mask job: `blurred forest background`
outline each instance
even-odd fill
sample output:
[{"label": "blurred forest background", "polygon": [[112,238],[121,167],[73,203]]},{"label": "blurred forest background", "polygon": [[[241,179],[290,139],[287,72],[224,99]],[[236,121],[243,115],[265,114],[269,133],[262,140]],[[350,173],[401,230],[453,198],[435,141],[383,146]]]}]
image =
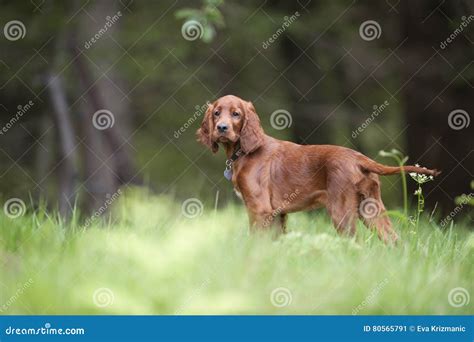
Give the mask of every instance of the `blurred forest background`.
[{"label": "blurred forest background", "polygon": [[[202,119],[202,106],[222,95],[233,94],[253,102],[268,135],[305,144],[337,144],[356,149],[384,164],[393,164],[392,160],[378,156],[378,150],[398,149],[410,157],[409,163],[443,170],[441,177],[426,185],[426,204],[448,213],[455,207],[455,196],[470,192],[474,162],[472,129],[474,70],[474,3],[469,0],[437,1],[349,1],[345,0],[251,1],[210,0],[200,1],[61,1],[34,0],[30,1],[0,1],[3,32],[0,43],[0,194],[4,199],[15,197],[34,203],[44,200],[67,217],[76,202],[83,209],[93,211],[120,189],[131,185],[148,187],[157,193],[169,193],[180,199],[198,197],[211,209],[219,190],[219,206],[235,200],[231,186],[222,175],[225,157],[222,152],[216,157],[195,141],[195,133]],[[383,194],[388,206],[401,206],[401,183],[398,177],[383,177]],[[271,114],[278,110],[290,112],[291,125],[281,130],[270,125]],[[185,25],[197,21],[197,38]],[[375,21],[369,31],[365,32],[362,25],[369,21]]]}]

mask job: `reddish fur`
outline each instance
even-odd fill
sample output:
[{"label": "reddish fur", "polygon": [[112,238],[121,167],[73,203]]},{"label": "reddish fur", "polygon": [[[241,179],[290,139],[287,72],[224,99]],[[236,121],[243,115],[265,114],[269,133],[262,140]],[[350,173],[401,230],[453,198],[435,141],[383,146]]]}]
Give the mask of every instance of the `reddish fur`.
[{"label": "reddish fur", "polygon": [[[273,138],[265,134],[252,104],[229,94],[219,99],[209,106],[197,135],[199,141],[216,153],[220,142],[224,147],[228,159],[232,155],[239,143],[245,154],[234,163],[232,180],[235,190],[241,193],[249,215],[250,224],[253,229],[276,226],[280,232],[284,232],[288,213],[325,206],[338,232],[354,235],[356,219],[361,218],[367,227],[376,229],[380,238],[387,243],[396,242],[398,237],[391,224],[381,198],[379,175],[389,175],[401,172],[401,168],[382,165],[352,149],[331,145],[301,145]],[[376,216],[363,217],[360,213],[359,207],[362,201],[369,198],[375,200],[379,210]],[[405,172],[414,172],[436,176],[438,171],[412,166],[404,166]],[[218,123],[227,123],[231,128],[225,135],[219,134],[216,128]],[[240,116],[233,116],[236,111]]]}]

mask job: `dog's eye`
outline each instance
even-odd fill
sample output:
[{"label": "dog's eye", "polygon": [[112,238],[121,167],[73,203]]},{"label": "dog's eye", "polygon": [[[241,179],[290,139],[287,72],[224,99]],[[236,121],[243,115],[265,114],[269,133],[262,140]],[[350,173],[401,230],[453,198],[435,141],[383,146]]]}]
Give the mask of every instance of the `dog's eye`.
[{"label": "dog's eye", "polygon": [[232,115],[234,117],[238,117],[241,115],[237,112],[233,112]]},{"label": "dog's eye", "polygon": [[219,113],[221,112],[218,111],[214,112],[215,117],[216,116],[219,116],[221,114]]}]

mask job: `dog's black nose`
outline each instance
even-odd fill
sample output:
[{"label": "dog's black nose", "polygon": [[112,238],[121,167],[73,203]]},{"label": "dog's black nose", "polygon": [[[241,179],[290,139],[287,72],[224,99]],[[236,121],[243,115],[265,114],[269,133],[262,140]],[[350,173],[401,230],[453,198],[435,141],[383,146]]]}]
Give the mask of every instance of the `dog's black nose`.
[{"label": "dog's black nose", "polygon": [[217,128],[220,133],[223,133],[227,131],[228,130],[228,126],[225,124],[219,124],[218,123]]}]

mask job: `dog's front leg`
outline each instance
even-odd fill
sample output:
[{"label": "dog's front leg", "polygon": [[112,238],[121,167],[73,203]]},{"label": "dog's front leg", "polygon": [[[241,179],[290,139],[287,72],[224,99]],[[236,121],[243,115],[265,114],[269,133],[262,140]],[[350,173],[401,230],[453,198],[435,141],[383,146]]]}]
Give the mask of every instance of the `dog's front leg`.
[{"label": "dog's front leg", "polygon": [[286,220],[286,214],[267,208],[266,210],[255,211],[248,208],[249,219],[250,229],[252,232],[266,230],[270,230],[276,234],[274,235],[279,235],[285,232]]},{"label": "dog's front leg", "polygon": [[248,212],[250,229],[251,232],[266,230],[270,230],[274,232],[278,235],[284,232],[286,221],[286,216],[281,209],[274,209],[271,204],[270,195],[265,185],[260,182],[249,183],[248,181],[243,180],[238,184],[239,189],[241,189],[242,197]]}]

